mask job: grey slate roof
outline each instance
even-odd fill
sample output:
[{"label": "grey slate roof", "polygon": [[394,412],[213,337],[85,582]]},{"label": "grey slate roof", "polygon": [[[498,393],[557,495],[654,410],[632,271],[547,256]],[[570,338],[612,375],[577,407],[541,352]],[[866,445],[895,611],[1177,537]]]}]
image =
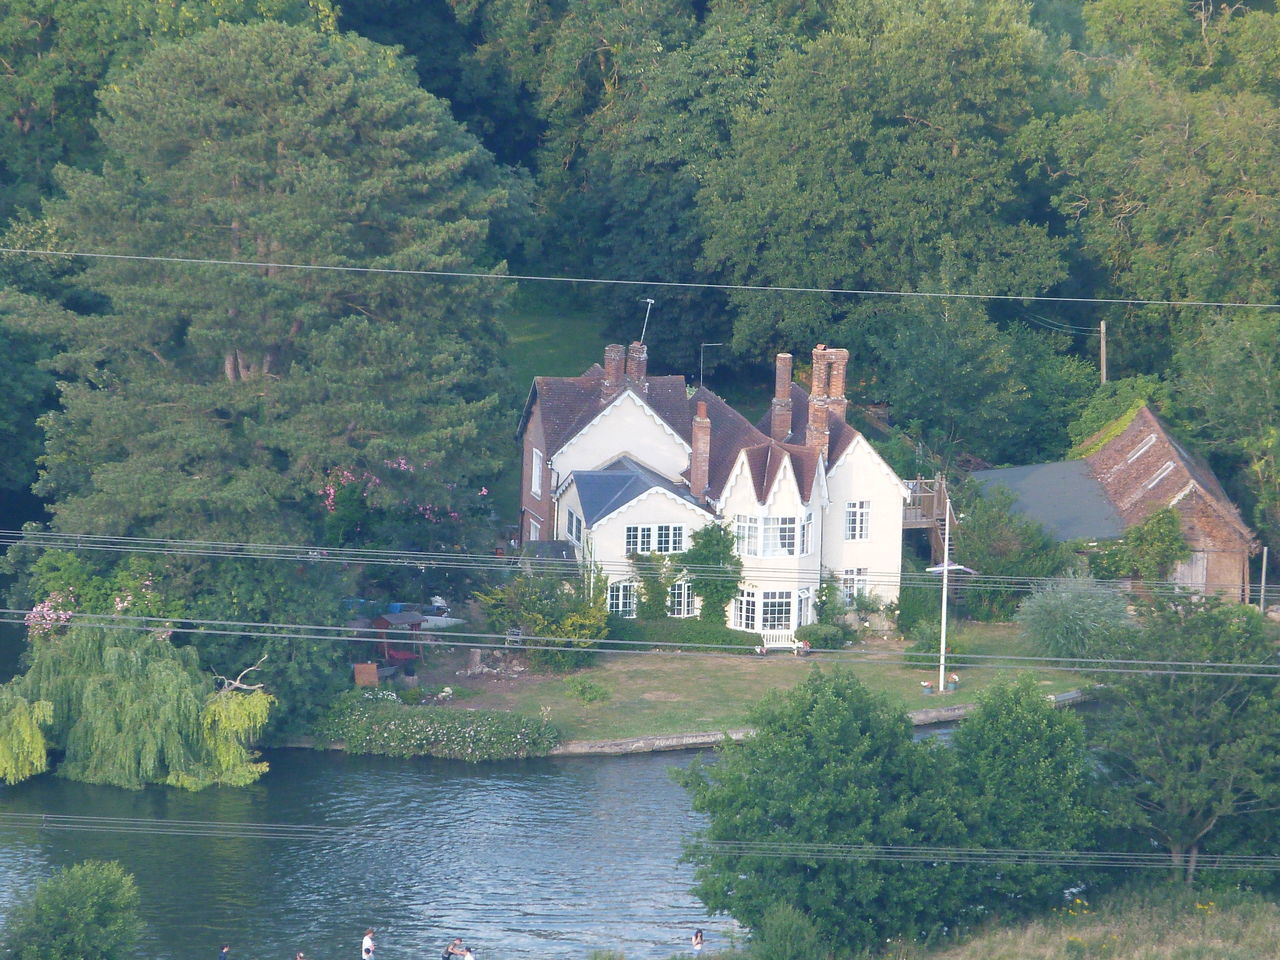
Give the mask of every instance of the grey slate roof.
[{"label": "grey slate roof", "polygon": [[1122,535],[1125,523],[1106,495],[1085,459],[976,471],[970,475],[987,491],[1003,485],[1015,495],[1014,510],[1038,522],[1059,541],[1079,539],[1094,540],[1114,539]]},{"label": "grey slate roof", "polygon": [[655,487],[669,492],[692,505],[699,505],[684,486],[675,484],[628,457],[621,457],[599,471],[574,471],[573,476],[584,515],[583,520],[588,527]]}]

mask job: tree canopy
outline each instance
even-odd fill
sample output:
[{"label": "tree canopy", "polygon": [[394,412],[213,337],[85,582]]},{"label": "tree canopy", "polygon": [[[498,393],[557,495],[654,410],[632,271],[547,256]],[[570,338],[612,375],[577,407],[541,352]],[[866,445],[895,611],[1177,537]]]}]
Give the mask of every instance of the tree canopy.
[{"label": "tree canopy", "polygon": [[132,876],[124,871],[118,863],[89,860],[60,870],[37,885],[30,898],[19,903],[0,931],[0,956],[14,960],[124,960],[135,956],[143,928],[139,910],[140,898]]}]

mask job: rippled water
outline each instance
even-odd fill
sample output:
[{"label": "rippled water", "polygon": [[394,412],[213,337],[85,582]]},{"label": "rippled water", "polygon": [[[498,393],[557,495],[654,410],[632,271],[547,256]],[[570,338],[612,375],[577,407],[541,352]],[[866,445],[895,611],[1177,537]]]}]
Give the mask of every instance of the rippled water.
[{"label": "rippled water", "polygon": [[447,761],[406,761],[303,751],[270,753],[272,770],[260,783],[242,790],[215,789],[193,794],[159,787],[138,792],[76,784],[46,776],[16,787],[0,787],[0,805],[7,811],[105,816],[320,824],[344,827],[343,834],[323,840],[249,840],[0,829],[0,913],[53,869],[87,858],[117,859],[138,879],[148,930],[141,956],[164,960],[213,959],[221,942],[232,944],[232,960],[288,959],[299,949],[318,960],[356,960],[364,928],[376,927],[379,960],[438,957],[444,941],[457,934],[473,945],[478,960],[584,958],[594,949],[619,949],[631,960],[656,960],[684,950],[693,927],[704,927],[712,946],[725,943],[733,924],[722,918],[708,920],[690,893],[692,868],[678,862],[682,839],[700,824],[683,790],[670,780],[669,768],[688,764],[690,754],[544,760],[473,766]]}]

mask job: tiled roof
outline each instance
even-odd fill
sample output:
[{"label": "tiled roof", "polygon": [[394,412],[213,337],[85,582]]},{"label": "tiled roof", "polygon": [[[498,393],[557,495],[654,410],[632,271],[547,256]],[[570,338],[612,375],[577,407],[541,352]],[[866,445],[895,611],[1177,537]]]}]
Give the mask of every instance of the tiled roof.
[{"label": "tiled roof", "polygon": [[1148,407],[1144,406],[1121,433],[1085,459],[1107,497],[1118,511],[1127,527],[1140,523],[1158,510],[1176,505],[1189,491],[1190,487],[1198,488],[1207,503],[1247,540],[1252,540],[1252,533],[1206,463],[1186,450],[1174,437],[1165,423]]},{"label": "tiled roof", "polygon": [[622,457],[600,470],[573,472],[573,480],[576,486],[585,524],[590,526],[652,489],[662,489],[697,507],[696,501],[685,487],[673,483],[628,457]]},{"label": "tiled roof", "polygon": [[625,390],[630,389],[643,400],[687,442],[690,438],[684,377],[677,375],[647,377],[643,383],[626,381],[606,394],[600,388],[605,373],[598,364],[594,364],[580,377],[536,377],[519,428],[522,433],[535,401],[540,406],[547,456],[554,454],[596,417]]},{"label": "tiled roof", "polygon": [[[803,387],[793,382],[790,389],[791,411],[791,429],[787,441],[794,444],[804,445],[807,433],[809,408],[809,394]],[[829,414],[829,450],[827,458],[828,466],[835,463],[859,435],[858,431],[839,417],[831,410]],[[767,411],[756,427],[767,435],[769,433],[771,414]]]}]

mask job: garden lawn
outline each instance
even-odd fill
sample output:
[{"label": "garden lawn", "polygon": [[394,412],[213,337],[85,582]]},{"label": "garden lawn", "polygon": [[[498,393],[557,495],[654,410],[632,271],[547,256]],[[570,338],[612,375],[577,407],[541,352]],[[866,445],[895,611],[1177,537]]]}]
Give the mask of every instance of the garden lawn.
[{"label": "garden lawn", "polygon": [[[887,696],[905,710],[972,702],[976,694],[1012,669],[996,667],[962,668],[959,693],[923,697],[919,681],[936,677],[936,671],[903,667],[899,643],[890,648],[877,645],[837,653],[816,652],[800,659],[784,652],[763,656],[683,652],[599,654],[596,665],[571,675],[528,677],[515,684],[488,686],[479,681],[458,680],[454,688],[477,687],[478,696],[464,701],[467,706],[512,710],[550,719],[565,740],[609,740],[643,736],[722,731],[748,726],[750,709],[769,692],[790,689],[815,668],[847,667],[870,688]],[[1014,624],[980,624],[961,628],[958,642],[964,652],[1009,656],[1035,656]],[[1080,687],[1082,677],[1062,671],[1034,671],[1047,695]],[[586,703],[572,691],[585,680],[606,690],[608,698]]]}]

